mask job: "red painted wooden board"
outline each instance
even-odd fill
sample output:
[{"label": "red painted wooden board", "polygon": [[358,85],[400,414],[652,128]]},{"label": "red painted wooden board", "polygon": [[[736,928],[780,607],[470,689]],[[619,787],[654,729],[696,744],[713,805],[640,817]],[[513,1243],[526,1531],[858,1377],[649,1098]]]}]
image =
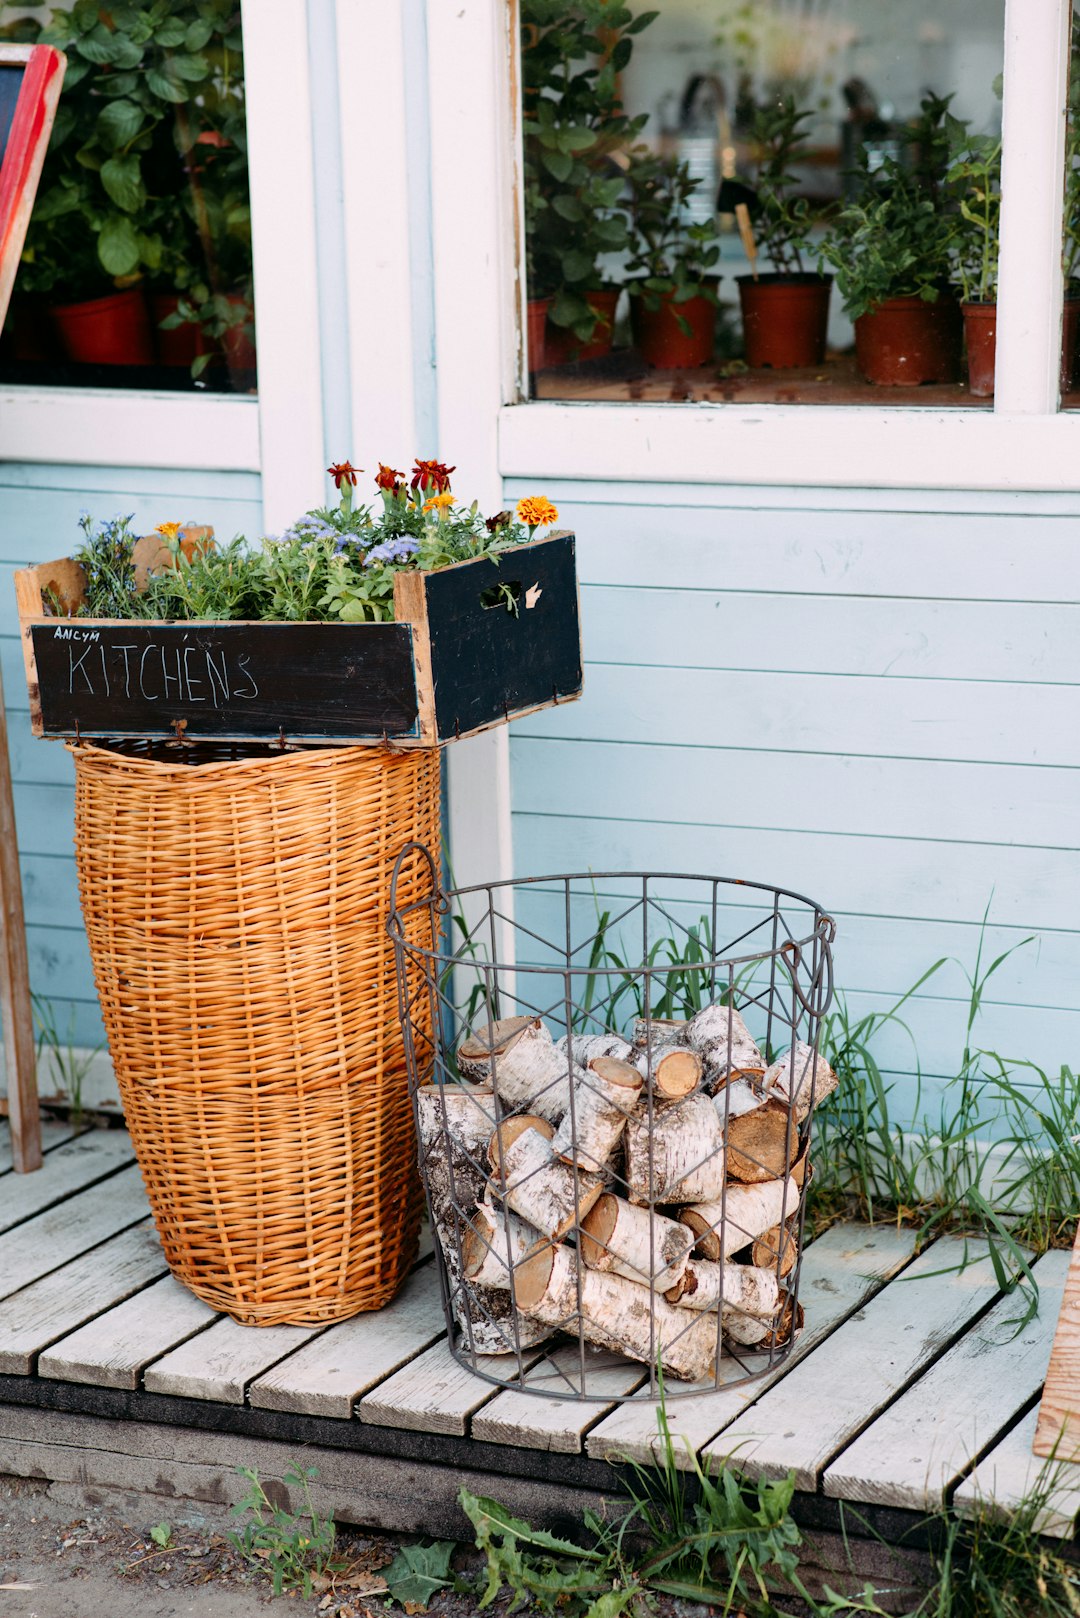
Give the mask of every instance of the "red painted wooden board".
[{"label": "red painted wooden board", "polygon": [[21,72],[21,81],[0,163],[0,327],[5,319],[62,84],[67,59],[52,46],[4,45],[0,47],[0,75]]}]

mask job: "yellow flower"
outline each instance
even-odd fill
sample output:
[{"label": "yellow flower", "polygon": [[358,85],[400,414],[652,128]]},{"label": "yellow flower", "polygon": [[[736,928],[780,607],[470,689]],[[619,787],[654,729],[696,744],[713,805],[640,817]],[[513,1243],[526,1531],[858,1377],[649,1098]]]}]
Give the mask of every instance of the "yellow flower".
[{"label": "yellow flower", "polygon": [[531,532],[539,527],[554,523],[558,520],[558,510],[545,496],[535,496],[521,499],[517,504],[516,513],[518,520],[527,526]]},{"label": "yellow flower", "polygon": [[447,490],[433,496],[425,502],[422,509],[425,514],[435,510],[440,518],[445,516],[455,503],[455,496]]},{"label": "yellow flower", "polygon": [[156,526],[155,532],[162,535],[168,542],[174,542],[181,530],[183,525],[178,522],[164,522]]}]

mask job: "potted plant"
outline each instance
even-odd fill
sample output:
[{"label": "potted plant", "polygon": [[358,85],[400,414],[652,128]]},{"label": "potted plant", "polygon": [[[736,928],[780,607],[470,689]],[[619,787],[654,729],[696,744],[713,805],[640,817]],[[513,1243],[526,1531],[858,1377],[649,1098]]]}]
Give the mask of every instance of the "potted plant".
[{"label": "potted plant", "polygon": [[805,158],[807,110],[799,110],[793,97],[756,109],[750,135],[758,154],[756,184],[752,189],[727,181],[721,187],[718,206],[721,212],[733,211],[737,203],[745,198],[761,253],[774,268],[761,275],[754,264],[753,274],[737,277],[748,366],[786,368],[819,365],[824,358],[832,277],[813,269],[810,253],[811,209],[807,200],[795,195],[796,178],[793,169]]},{"label": "potted plant", "polygon": [[686,204],[698,186],[685,162],[638,152],[630,169],[632,244],[627,266],[634,340],[647,364],[662,368],[694,368],[707,364],[713,356],[718,298],[716,266],[721,254],[714,220],[691,224],[686,217]]},{"label": "potted plant", "polygon": [[623,115],[617,79],[631,59],[634,37],[655,18],[655,11],[634,17],[628,7],[605,5],[599,0],[524,0],[523,17],[524,194],[530,326],[529,330],[530,370],[568,360],[595,357],[609,350],[619,289],[606,283],[601,266],[603,256],[625,251],[629,243],[628,220],[618,205],[625,187],[625,175],[614,158],[627,150],[647,119]]},{"label": "potted plant", "polygon": [[854,194],[842,204],[820,249],[820,260],[832,267],[845,309],[855,326],[857,364],[865,380],[878,385],[905,386],[956,381],[959,375],[962,326],[958,306],[948,289],[956,221],[942,203],[937,178],[942,162],[942,123],[947,114],[947,102],[928,95],[910,142],[907,162],[888,155],[873,172],[863,155]]},{"label": "potted plant", "polygon": [[945,183],[956,210],[954,273],[960,291],[967,355],[969,389],[973,397],[993,396],[996,352],[996,304],[1001,202],[1001,136],[971,134],[967,124],[950,117],[947,123],[951,154]]}]

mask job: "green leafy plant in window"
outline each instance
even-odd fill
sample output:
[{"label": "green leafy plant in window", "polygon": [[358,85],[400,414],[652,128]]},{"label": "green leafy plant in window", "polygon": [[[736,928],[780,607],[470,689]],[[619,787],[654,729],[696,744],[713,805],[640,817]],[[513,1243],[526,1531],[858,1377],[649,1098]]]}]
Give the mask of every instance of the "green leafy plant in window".
[{"label": "green leafy plant in window", "polygon": [[757,172],[753,188],[754,202],[750,208],[761,253],[770,261],[776,273],[786,275],[805,274],[809,267],[810,233],[815,219],[808,199],[797,195],[796,166],[806,159],[809,136],[804,124],[811,115],[810,109],[800,109],[793,96],[785,96],[756,108],[749,134],[757,153]]},{"label": "green leafy plant in window", "polygon": [[658,14],[654,11],[635,15],[628,7],[599,0],[524,0],[522,11],[522,67],[526,243],[529,296],[553,298],[549,318],[584,343],[592,339],[600,318],[587,296],[603,287],[602,258],[625,250],[629,241],[628,220],[619,203],[624,191],[627,154],[647,118],[624,115],[617,80],[631,59],[635,38]]},{"label": "green leafy plant in window", "polygon": [[996,300],[1000,236],[1002,143],[1000,136],[972,133],[966,124],[950,116],[947,121],[950,159],[945,179],[946,193],[957,211],[954,241],[954,274],[964,303],[990,303]]},{"label": "green leafy plant in window", "polygon": [[649,155],[639,149],[630,171],[632,242],[627,268],[631,295],[640,298],[648,309],[658,309],[663,298],[670,298],[680,327],[688,335],[691,326],[678,311],[678,305],[702,296],[715,305],[718,301],[715,284],[720,253],[719,239],[714,221],[690,222],[685,207],[701,183],[678,158]]}]

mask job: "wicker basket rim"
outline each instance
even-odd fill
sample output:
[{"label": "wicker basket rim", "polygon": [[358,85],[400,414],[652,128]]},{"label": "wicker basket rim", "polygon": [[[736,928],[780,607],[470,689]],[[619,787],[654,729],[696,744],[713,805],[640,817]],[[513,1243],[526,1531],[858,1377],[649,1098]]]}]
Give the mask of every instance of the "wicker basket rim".
[{"label": "wicker basket rim", "polygon": [[[246,771],[260,773],[270,766],[281,772],[287,767],[300,771],[327,768],[349,756],[352,760],[373,749],[351,745],[336,747],[315,746],[303,749],[290,748],[278,754],[262,755],[245,759],[226,759],[203,763],[196,768],[181,762],[174,763],[122,753],[82,740],[64,743],[70,754],[84,756],[92,766],[142,773],[160,780],[162,774],[182,779],[188,789],[193,791],[213,785],[225,774],[232,776]],[[381,749],[389,759],[401,758],[402,753],[392,749]]]}]

